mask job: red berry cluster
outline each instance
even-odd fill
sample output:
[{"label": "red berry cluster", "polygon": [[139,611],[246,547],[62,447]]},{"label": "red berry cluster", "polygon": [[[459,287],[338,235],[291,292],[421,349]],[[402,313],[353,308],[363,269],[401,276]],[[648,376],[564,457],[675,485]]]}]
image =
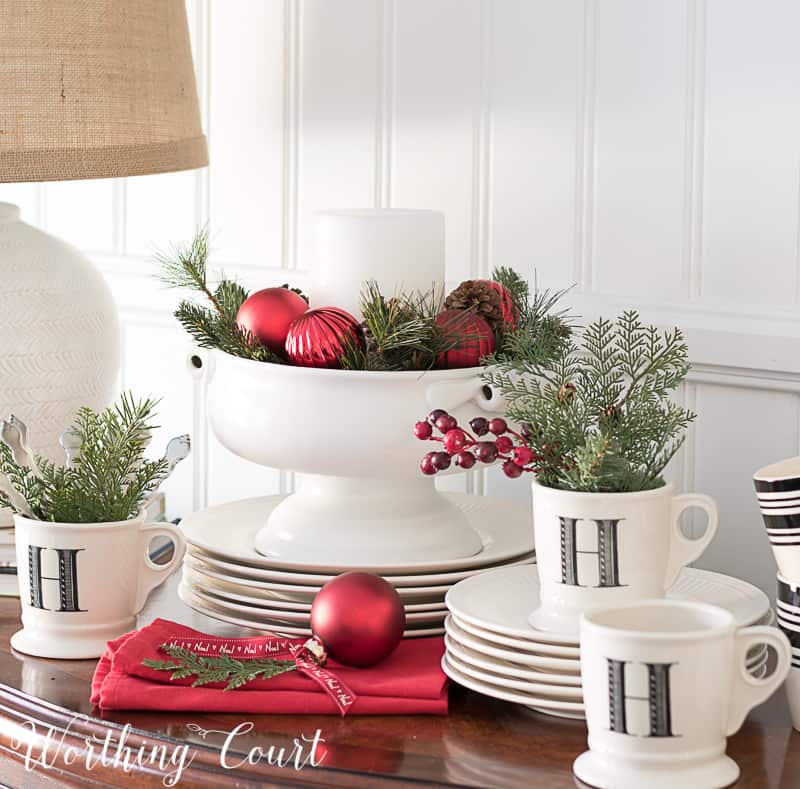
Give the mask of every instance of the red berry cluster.
[{"label": "red berry cluster", "polygon": [[[415,424],[414,433],[418,439],[441,442],[444,450],[428,452],[420,461],[420,470],[428,476],[449,468],[454,459],[457,466],[466,469],[472,468],[477,461],[488,464],[501,460],[503,472],[510,478],[518,478],[524,471],[537,472],[536,463],[544,459],[530,448],[524,438],[509,427],[504,419],[497,417],[490,419],[475,417],[469,423],[471,432],[459,426],[455,417],[440,409],[434,409],[425,419]],[[433,435],[437,430],[442,436]]]}]

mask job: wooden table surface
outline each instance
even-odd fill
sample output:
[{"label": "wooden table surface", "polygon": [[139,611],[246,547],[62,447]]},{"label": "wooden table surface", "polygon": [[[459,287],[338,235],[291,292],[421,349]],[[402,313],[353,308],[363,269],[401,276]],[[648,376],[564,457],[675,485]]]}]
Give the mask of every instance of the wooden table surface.
[{"label": "wooden table surface", "polygon": [[[8,639],[19,627],[19,600],[4,597],[0,602],[0,785],[23,789],[62,786],[165,787],[164,777],[175,765],[162,770],[149,764],[124,772],[122,767],[86,766],[87,743],[101,743],[110,731],[115,743],[125,725],[132,727],[125,742],[135,756],[140,747],[149,756],[154,746],[165,744],[169,759],[183,744],[192,762],[182,774],[178,787],[223,786],[407,787],[412,786],[517,787],[552,789],[576,786],[570,765],[586,746],[585,723],[540,715],[512,704],[489,699],[453,685],[450,716],[374,717],[213,715],[134,712],[101,713],[89,704],[90,682],[96,661],[65,661],[36,659],[12,651]],[[741,731],[729,740],[728,753],[741,765],[740,787],[800,788],[800,735],[792,729],[783,692],[778,692],[771,700],[752,712]],[[174,575],[152,598],[139,621],[142,625],[159,616],[222,635],[247,634],[195,613],[176,598]],[[317,729],[324,740],[322,765],[298,770],[267,764],[269,746],[291,748],[295,737],[312,737]],[[219,761],[225,733],[250,720],[253,731],[235,738],[227,763],[240,763],[253,748],[262,748],[264,760],[226,770]],[[28,750],[33,767],[26,771],[25,757]]]}]

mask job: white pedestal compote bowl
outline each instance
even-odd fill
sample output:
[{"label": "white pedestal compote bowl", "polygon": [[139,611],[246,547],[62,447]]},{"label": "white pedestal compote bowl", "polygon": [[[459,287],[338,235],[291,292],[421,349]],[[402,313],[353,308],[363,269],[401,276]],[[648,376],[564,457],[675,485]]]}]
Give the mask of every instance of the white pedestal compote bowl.
[{"label": "white pedestal compote bowl", "polygon": [[445,409],[463,423],[479,409],[498,410],[498,399],[482,382],[479,368],[414,372],[365,372],[306,368],[255,362],[215,351],[208,355],[208,412],[212,428],[221,443],[238,456],[266,466],[283,468],[303,473],[299,489],[273,508],[256,538],[256,551],[277,560],[347,566],[409,564],[474,556],[482,550],[482,540],[460,505],[435,489],[433,481],[420,473],[421,444],[412,433],[414,423],[435,407]]},{"label": "white pedestal compote bowl", "polygon": [[[310,632],[309,609],[317,591],[336,574],[354,569],[382,574],[394,587],[406,606],[406,636],[441,635],[446,612],[444,596],[455,583],[488,568],[529,563],[534,560],[530,509],[487,497],[440,493],[419,468],[425,448],[414,435],[414,424],[435,409],[443,409],[463,424],[480,412],[502,411],[504,403],[481,381],[482,368],[379,372],[313,368],[253,361],[215,351],[201,352],[197,375],[206,377],[209,423],[220,442],[236,455],[264,466],[300,472],[298,491],[286,496],[268,496],[229,503],[190,515],[182,523],[188,546],[180,595],[195,609],[237,625],[301,636]],[[444,289],[444,218],[432,210],[333,211],[319,218],[317,254],[310,287],[311,307],[337,305],[358,314],[358,292],[366,280],[374,280],[385,297]]]}]

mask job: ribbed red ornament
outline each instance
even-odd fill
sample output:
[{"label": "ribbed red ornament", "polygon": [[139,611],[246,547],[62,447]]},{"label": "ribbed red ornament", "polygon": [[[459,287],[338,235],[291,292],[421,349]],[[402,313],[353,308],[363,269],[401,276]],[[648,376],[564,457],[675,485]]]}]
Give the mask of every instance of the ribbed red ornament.
[{"label": "ribbed red ornament", "polygon": [[397,646],[402,638],[405,626],[405,612],[402,600],[395,589],[381,577],[363,572],[347,572],[326,583],[313,599],[310,620],[312,632],[320,638],[332,657],[345,665],[362,667],[372,665],[386,658]]},{"label": "ribbed red ornament", "polygon": [[493,280],[485,280],[485,282],[501,296],[501,302],[502,316],[507,329],[512,330],[516,328],[519,321],[519,311],[515,305],[510,293],[506,287],[501,283]]},{"label": "ribbed red ornament", "polygon": [[478,315],[460,310],[451,309],[443,311],[436,317],[436,324],[446,335],[455,339],[463,338],[453,349],[439,355],[438,362],[439,367],[450,368],[461,368],[478,366],[482,357],[493,352],[496,347],[496,339],[488,323]]},{"label": "ribbed red ornament", "polygon": [[285,343],[285,352],[291,363],[300,366],[324,368],[336,368],[340,366],[340,358],[347,348],[349,343],[355,342],[360,346],[363,341],[359,323],[353,316],[344,310],[334,307],[318,307],[305,312],[292,322],[289,328]]}]

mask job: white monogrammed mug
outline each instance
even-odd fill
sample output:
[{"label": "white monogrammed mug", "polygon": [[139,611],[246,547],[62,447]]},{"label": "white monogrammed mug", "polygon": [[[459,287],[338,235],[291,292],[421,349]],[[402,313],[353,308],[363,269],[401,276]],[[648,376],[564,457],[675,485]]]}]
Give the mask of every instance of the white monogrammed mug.
[{"label": "white monogrammed mug", "polygon": [[[574,773],[582,781],[600,789],[659,789],[727,787],[737,779],[740,768],[725,754],[726,738],[739,729],[749,711],[770,696],[783,682],[791,665],[790,642],[775,628],[763,626],[737,628],[731,612],[706,604],[660,600],[652,600],[614,608],[598,608],[583,615],[580,627],[581,672],[590,748],[574,762]],[[747,651],[759,643],[774,647],[778,657],[774,672],[764,680],[753,677],[747,669]]]},{"label": "white monogrammed mug", "polygon": [[[698,494],[674,495],[671,484],[643,492],[620,493],[575,492],[547,487],[533,481],[533,517],[541,603],[528,619],[534,628],[560,633],[577,635],[580,615],[591,607],[625,604],[648,598],[662,597],[674,582],[681,568],[698,558],[715,535],[718,524],[718,509],[712,498]],[[683,511],[696,506],[706,511],[708,522],[705,532],[697,539],[688,539],[681,530],[680,517]]]},{"label": "white monogrammed mug", "polygon": [[[15,538],[23,629],[12,635],[11,644],[18,651],[42,657],[77,659],[98,657],[104,653],[106,642],[135,628],[137,614],[144,606],[150,591],[163,582],[182,559],[186,543],[180,530],[169,523],[146,523],[142,515],[129,521],[89,524],[52,523],[15,516]],[[160,535],[174,542],[174,556],[164,565],[152,562],[149,556],[150,542]]]}]

